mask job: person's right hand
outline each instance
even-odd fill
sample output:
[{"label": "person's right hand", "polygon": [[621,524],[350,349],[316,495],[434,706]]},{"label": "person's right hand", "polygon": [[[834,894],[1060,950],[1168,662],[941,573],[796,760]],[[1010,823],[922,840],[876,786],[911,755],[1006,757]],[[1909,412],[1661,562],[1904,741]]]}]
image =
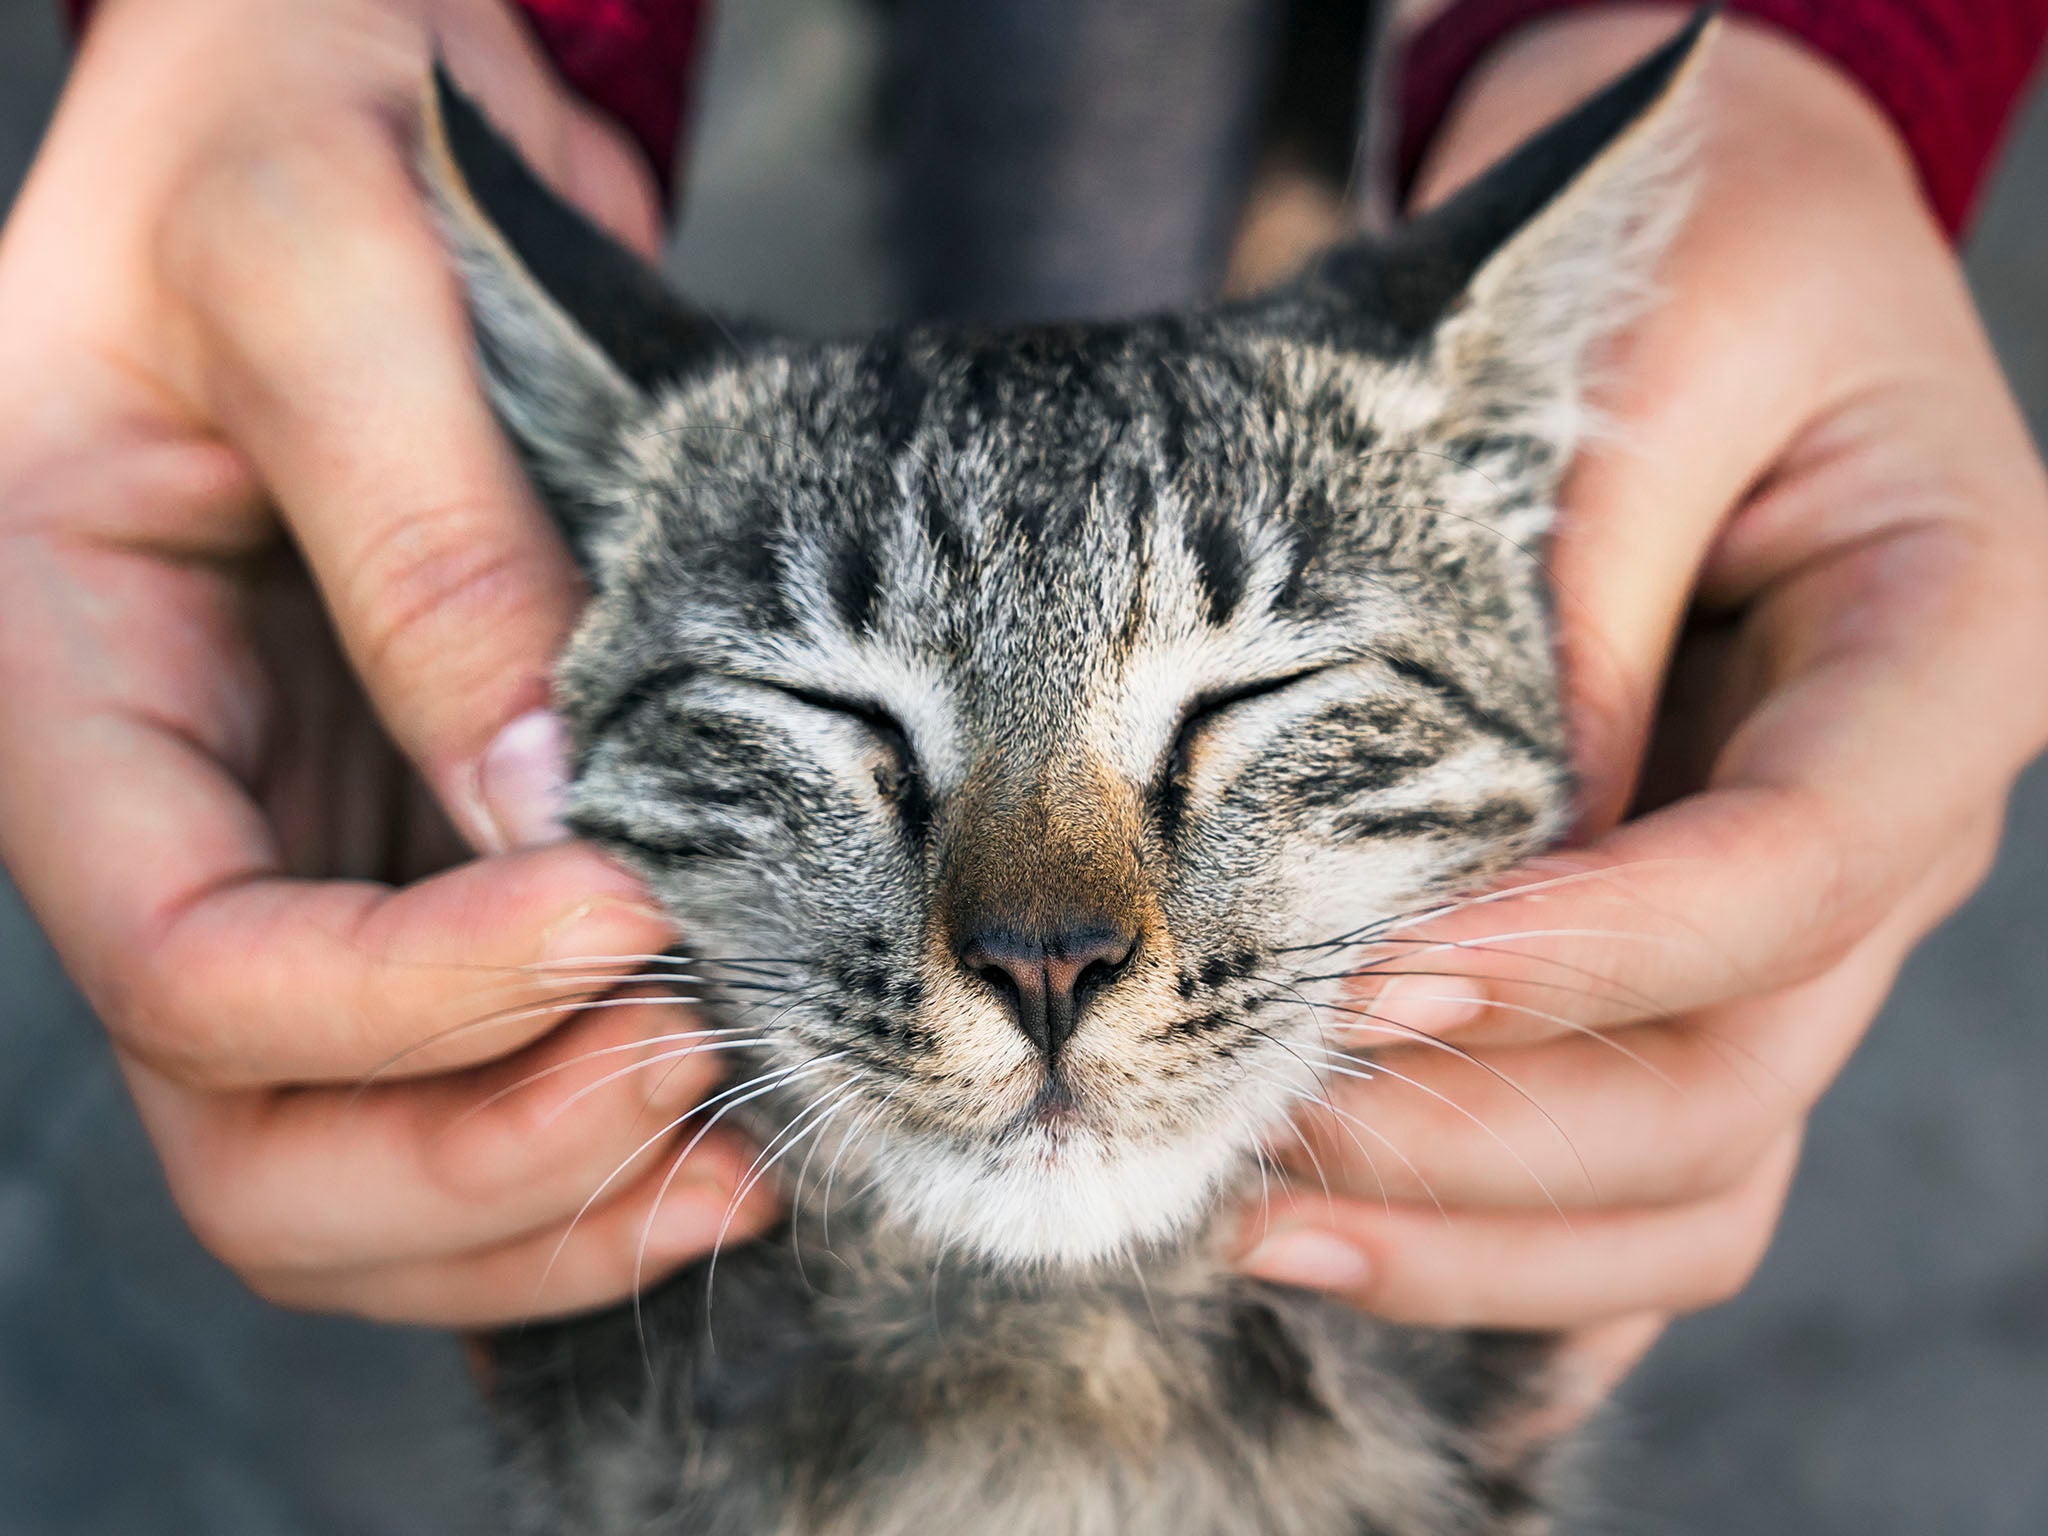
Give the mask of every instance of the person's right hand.
[{"label": "person's right hand", "polygon": [[[550,1005],[640,965],[553,963],[660,952],[673,937],[631,880],[555,830],[562,751],[545,704],[547,664],[576,612],[578,580],[481,403],[460,301],[408,170],[413,111],[434,48],[561,191],[643,250],[659,239],[651,182],[624,137],[573,102],[498,0],[104,0],[0,253],[0,857],[107,1027],[176,1199],[202,1239],[260,1293],[288,1304],[472,1326],[611,1301],[650,1278],[710,1247],[742,1167],[738,1145],[714,1134],[658,1199],[679,1131],[658,1135],[716,1076],[716,1051],[603,1079],[678,1044],[693,1016],[670,1004],[561,1011]],[[483,857],[395,887],[461,855],[448,822]],[[750,1202],[727,1237],[753,1230],[766,1199]]]}]

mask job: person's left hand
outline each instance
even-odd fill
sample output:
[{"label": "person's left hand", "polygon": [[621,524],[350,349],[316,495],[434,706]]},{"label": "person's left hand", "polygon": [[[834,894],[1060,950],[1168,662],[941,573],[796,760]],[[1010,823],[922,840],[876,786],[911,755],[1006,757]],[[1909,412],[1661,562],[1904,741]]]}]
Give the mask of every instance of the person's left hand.
[{"label": "person's left hand", "polygon": [[[1700,197],[1663,271],[1664,299],[1621,349],[1612,436],[1575,469],[1551,555],[1584,813],[1578,845],[1522,869],[1501,892],[1403,934],[1365,955],[1353,1011],[1327,1015],[1331,1042],[1376,1052],[1373,1080],[1333,1079],[1296,1186],[1246,1225],[1251,1273],[1340,1292],[1380,1315],[1427,1325],[1579,1330],[1579,1404],[1591,1401],[1655,1337],[1663,1318],[1730,1297],[1760,1262],[1787,1192],[1808,1111],[1859,1041],[1911,946],[1978,884],[1995,851],[2008,788],[2048,735],[2048,486],[1947,249],[1888,122],[1833,66],[1765,28],[1730,24],[1700,81],[1705,137]],[[1519,34],[1476,84],[1438,149],[1425,186],[1441,192],[1663,39],[1686,12],[1679,7],[1581,15]]]}]

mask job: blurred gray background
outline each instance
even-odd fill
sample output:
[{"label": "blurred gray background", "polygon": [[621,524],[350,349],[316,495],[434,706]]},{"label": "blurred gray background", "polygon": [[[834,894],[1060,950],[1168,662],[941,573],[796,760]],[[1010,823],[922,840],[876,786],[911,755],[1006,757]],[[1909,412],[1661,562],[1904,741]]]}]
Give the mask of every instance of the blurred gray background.
[{"label": "blurred gray background", "polygon": [[[1783,1234],[1760,1277],[1740,1301],[1677,1326],[1626,1392],[1625,1410],[1603,1432],[1608,1509],[1591,1529],[1665,1536],[2043,1536],[2048,1517],[2048,1006],[2048,771],[2022,784],[1994,879],[1912,962],[1875,1033],[1818,1115]],[[99,1033],[11,893],[0,885],[0,1536],[482,1536],[476,1490],[485,1444],[455,1348],[439,1336],[282,1315],[250,1299],[184,1235],[109,1064]],[[877,253],[881,179],[865,148],[866,85],[882,49],[872,24],[830,0],[728,0],[706,89],[678,263],[699,295],[798,321],[838,325],[886,314],[894,291]],[[2048,427],[2048,100],[2037,100],[2017,135],[1969,251],[1970,276],[2038,438]],[[0,206],[12,196],[57,89],[63,60],[51,0],[0,0]]]}]

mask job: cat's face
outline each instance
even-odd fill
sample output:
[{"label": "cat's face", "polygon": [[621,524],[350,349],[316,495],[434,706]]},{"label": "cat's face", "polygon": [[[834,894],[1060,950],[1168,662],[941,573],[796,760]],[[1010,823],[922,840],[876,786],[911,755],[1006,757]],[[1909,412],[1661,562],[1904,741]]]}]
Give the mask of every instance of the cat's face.
[{"label": "cat's face", "polygon": [[[970,337],[915,331],[845,345],[736,340],[657,384],[529,286],[508,286],[495,238],[459,239],[501,409],[586,556],[596,596],[562,667],[560,699],[578,740],[572,823],[642,874],[724,989],[717,1022],[751,1038],[794,1149],[812,1132],[854,1139],[881,1203],[948,1244],[1007,1261],[1090,1261],[1185,1226],[1318,1081],[1330,1050],[1376,1044],[1339,1011],[1348,943],[1497,871],[1559,833],[1566,816],[1564,753],[1536,545],[1578,430],[1579,360],[1643,230],[1610,196],[1563,218],[1573,188],[1412,322],[1413,294],[1362,305],[1341,264],[1288,296],[1202,317]],[[1601,289],[1581,293],[1590,249]]]},{"label": "cat's face", "polygon": [[1451,452],[1433,391],[1414,372],[1313,354],[1243,318],[962,342],[915,336],[846,347],[769,350],[666,397],[624,442],[608,495],[632,508],[611,531],[598,598],[564,666],[562,698],[582,741],[573,823],[643,873],[701,954],[761,959],[745,976],[776,988],[727,1018],[759,1023],[773,1064],[823,1063],[791,1081],[792,1099],[877,1112],[862,1147],[901,1170],[881,1187],[958,1241],[1013,1255],[1086,1255],[1178,1224],[1313,1082],[1318,1046],[1361,1042],[1309,1007],[1341,953],[1309,947],[1403,913],[1504,864],[1558,830],[1564,785],[1537,571],[1499,527],[1503,484],[1526,485],[1546,450],[1518,439]]}]

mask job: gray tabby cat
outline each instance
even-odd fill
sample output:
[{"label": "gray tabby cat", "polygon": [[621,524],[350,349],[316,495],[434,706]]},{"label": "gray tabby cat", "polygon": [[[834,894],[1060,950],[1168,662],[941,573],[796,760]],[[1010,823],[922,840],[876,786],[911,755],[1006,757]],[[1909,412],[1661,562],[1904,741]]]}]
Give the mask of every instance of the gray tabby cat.
[{"label": "gray tabby cat", "polygon": [[829,344],[725,328],[675,302],[648,271],[549,199],[445,79],[430,109],[426,167],[465,280],[494,404],[588,570],[595,595],[560,668],[558,700],[576,736],[572,824],[640,873],[707,960],[708,1017],[745,1068],[695,1120],[746,1123],[793,1200],[792,1231],[681,1274],[630,1308],[499,1338],[496,1381],[519,1531],[554,1536],[851,1536],[943,1532],[1022,1536],[1439,1536],[1548,1530],[1554,1479],[1513,1430],[1543,1398],[1544,1340],[1395,1328],[1330,1300],[1232,1276],[1218,1258],[1263,1174],[1256,1149],[1373,1035],[1345,1028],[1346,978],[1398,963],[1401,926],[1552,841],[1568,823],[1568,774],[1538,546],[1582,430],[1587,350],[1633,310],[1677,209],[1674,101],[1703,44],[1705,19],[1391,243],[1335,250],[1285,292],[1187,315],[981,334],[915,327]]}]

